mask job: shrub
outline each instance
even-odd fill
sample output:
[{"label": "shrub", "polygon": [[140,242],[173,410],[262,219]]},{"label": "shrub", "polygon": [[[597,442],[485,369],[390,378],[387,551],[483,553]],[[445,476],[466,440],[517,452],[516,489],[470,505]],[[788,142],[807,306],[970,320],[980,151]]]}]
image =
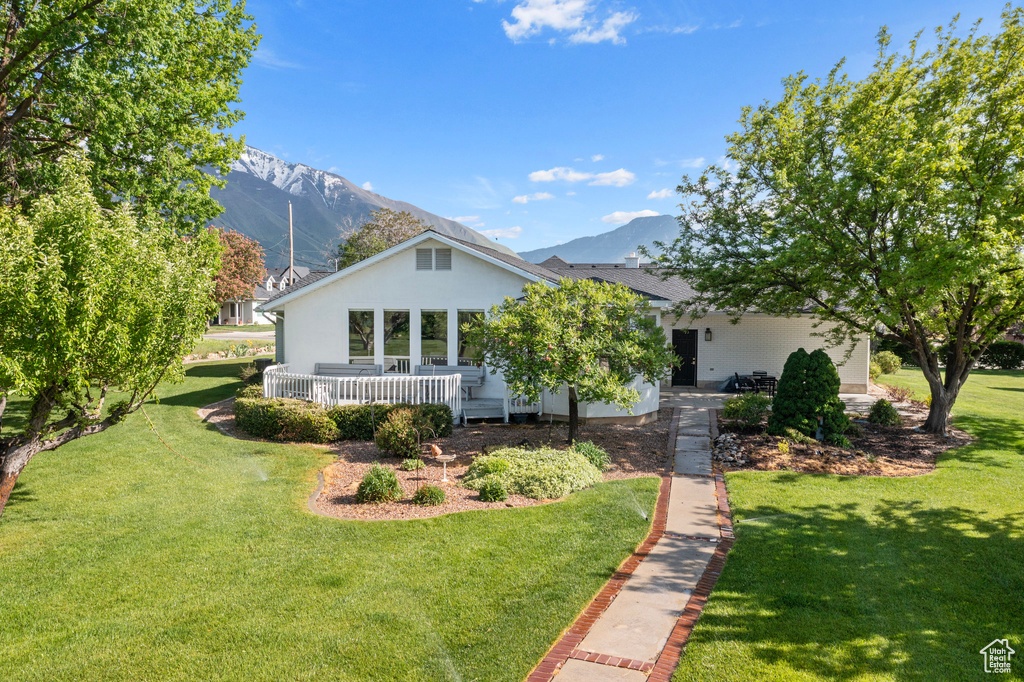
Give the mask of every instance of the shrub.
[{"label": "shrub", "polygon": [[915,360],[913,350],[901,343],[890,340],[884,339],[879,341],[875,344],[877,353],[889,352],[895,355],[899,358],[902,365],[918,365],[916,358]]},{"label": "shrub", "polygon": [[1005,370],[1024,369],[1024,344],[1014,341],[1000,340],[992,343],[981,356],[981,363],[987,366]]},{"label": "shrub", "polygon": [[885,388],[887,394],[892,402],[905,402],[909,400],[913,394],[912,390],[908,388],[900,386],[887,386]]},{"label": "shrub", "polygon": [[872,360],[869,365],[869,376],[872,381],[876,380],[883,372],[881,367],[879,364]]},{"label": "shrub", "polygon": [[475,458],[468,471],[473,471],[473,476],[479,478],[484,478],[492,475],[496,475],[500,477],[510,471],[511,467],[509,461],[498,456],[488,455],[482,455]]},{"label": "shrub", "polygon": [[406,457],[417,457],[420,453],[418,427],[412,410],[403,408],[392,411],[378,429],[376,443],[380,450],[393,456]]},{"label": "shrub", "polygon": [[883,425],[898,425],[902,423],[902,417],[893,405],[887,400],[883,398],[876,401],[872,406],[869,413],[868,418],[870,422]]},{"label": "shrub", "polygon": [[241,398],[263,398],[263,389],[261,385],[246,385],[239,389],[236,394],[236,397]]},{"label": "shrub", "polygon": [[296,400],[276,398],[256,398],[240,397],[235,400],[234,407],[237,427],[253,436],[273,439],[320,443],[332,442],[338,439],[338,429],[325,410],[317,404]]},{"label": "shrub", "polygon": [[480,500],[486,502],[498,502],[507,500],[508,493],[500,478],[496,476],[488,476],[483,479],[478,488],[479,496]]},{"label": "shrub", "polygon": [[786,428],[783,434],[784,436],[795,443],[803,445],[814,445],[818,442],[813,438],[804,434],[803,433],[792,428]]},{"label": "shrub", "polygon": [[772,406],[773,411],[769,420],[769,432],[782,434],[791,427],[807,436],[817,435],[819,417],[824,438],[843,434],[850,422],[844,411],[846,406],[838,397],[841,381],[834,365],[828,355],[821,348],[808,355],[802,347],[790,355],[785,365]]},{"label": "shrub", "polygon": [[610,459],[606,451],[602,448],[590,441],[574,442],[571,449],[587,458],[599,471],[604,471],[610,464]]},{"label": "shrub", "polygon": [[[478,457],[470,466],[463,478],[463,485],[471,489],[479,490],[486,480],[497,479],[502,483],[507,491],[536,499],[549,499],[562,497],[601,481],[601,473],[585,456],[573,450],[556,450],[549,448],[530,450],[515,448],[506,448],[496,451],[493,455]],[[493,472],[495,458],[505,460],[509,468],[502,473]]]},{"label": "shrub", "polygon": [[431,437],[445,437],[452,434],[452,415],[449,406],[441,404],[422,404],[418,405],[402,404],[374,403],[375,404],[337,406],[330,408],[328,412],[339,428],[340,438],[344,440],[374,440],[374,424],[379,429],[393,411],[400,409],[411,409],[426,427],[421,435],[425,439]]},{"label": "shrub", "polygon": [[789,442],[790,441],[784,440],[777,442],[777,446],[780,453],[785,454],[789,454],[791,450]]},{"label": "shrub", "polygon": [[769,396],[759,393],[747,393],[728,398],[724,401],[722,413],[723,419],[735,421],[743,428],[753,428],[761,425],[770,412],[772,400]]},{"label": "shrub", "polygon": [[894,374],[898,372],[902,365],[902,360],[894,353],[890,351],[881,351],[872,356],[872,362],[877,363],[884,374]]},{"label": "shrub", "polygon": [[400,500],[403,495],[397,476],[393,470],[378,464],[374,464],[364,477],[357,490],[356,499],[357,503],[379,503]]},{"label": "shrub", "polygon": [[412,501],[416,504],[420,505],[433,506],[440,505],[445,501],[446,497],[444,490],[437,486],[429,484],[416,490],[413,496]]},{"label": "shrub", "polygon": [[860,424],[851,421],[848,426],[845,435],[849,438],[859,438],[863,437],[864,433],[863,429]]},{"label": "shrub", "polygon": [[262,384],[263,376],[261,371],[256,368],[254,364],[250,363],[241,367],[239,371],[239,378],[245,383],[249,385]]},{"label": "shrub", "polygon": [[849,448],[853,445],[845,435],[833,433],[825,436],[824,441],[825,442],[838,447],[845,448]]},{"label": "shrub", "polygon": [[422,459],[414,458],[402,460],[401,467],[403,471],[415,471],[423,468],[426,466]]}]

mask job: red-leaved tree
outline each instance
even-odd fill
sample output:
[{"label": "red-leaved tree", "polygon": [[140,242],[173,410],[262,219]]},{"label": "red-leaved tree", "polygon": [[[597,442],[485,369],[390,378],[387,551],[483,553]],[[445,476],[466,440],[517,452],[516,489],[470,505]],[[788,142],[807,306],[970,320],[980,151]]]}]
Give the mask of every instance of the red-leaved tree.
[{"label": "red-leaved tree", "polygon": [[210,226],[211,231],[219,232],[219,238],[223,249],[221,257],[221,267],[214,280],[214,299],[218,305],[228,301],[247,299],[253,295],[255,284],[265,279],[266,273],[263,249],[257,241],[233,230],[224,230]]}]

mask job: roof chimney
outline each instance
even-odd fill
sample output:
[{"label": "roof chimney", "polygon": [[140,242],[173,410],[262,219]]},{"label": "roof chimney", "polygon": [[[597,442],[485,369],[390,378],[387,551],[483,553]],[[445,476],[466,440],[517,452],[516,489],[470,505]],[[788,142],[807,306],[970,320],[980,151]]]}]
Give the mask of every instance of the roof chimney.
[{"label": "roof chimney", "polygon": [[629,254],[625,259],[625,267],[635,269],[639,268],[640,264],[640,259],[635,252]]}]

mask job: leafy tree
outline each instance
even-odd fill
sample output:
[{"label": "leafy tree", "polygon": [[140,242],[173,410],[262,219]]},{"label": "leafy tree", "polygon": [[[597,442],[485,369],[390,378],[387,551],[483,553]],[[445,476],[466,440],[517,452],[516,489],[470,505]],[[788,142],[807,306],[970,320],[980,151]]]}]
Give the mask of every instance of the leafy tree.
[{"label": "leafy tree", "polygon": [[348,267],[409,239],[429,229],[430,226],[406,211],[399,212],[386,208],[381,208],[371,213],[369,219],[350,235],[345,243],[340,244],[338,248],[338,269]]},{"label": "leafy tree", "polygon": [[[152,218],[137,220],[126,203],[113,212],[103,209],[92,194],[85,164],[72,160],[58,166],[59,189],[52,195],[41,198],[27,215],[14,207],[0,206],[0,327],[0,418],[11,395],[22,418],[0,430],[0,514],[22,470],[36,454],[55,449],[75,439],[104,431],[140,407],[161,381],[183,378],[182,358],[202,335],[211,308],[212,274],[217,268],[219,244],[215,234],[204,230],[188,240],[177,236]],[[111,406],[105,402],[116,393],[117,402]]]},{"label": "leafy tree", "polygon": [[541,283],[527,284],[519,301],[506,297],[502,304],[492,308],[488,317],[481,322],[463,325],[464,332],[494,373],[501,370],[510,393],[538,401],[543,388],[555,392],[567,389],[569,404],[569,442],[575,442],[578,430],[578,401],[613,403],[623,408],[631,408],[641,397],[630,385],[638,374],[649,382],[657,382],[667,371],[674,359],[663,332],[650,314],[647,301],[622,285],[588,280],[573,280],[562,278],[557,286]]},{"label": "leafy tree", "polygon": [[881,30],[875,71],[861,81],[850,80],[837,65],[824,81],[809,81],[803,73],[786,79],[782,100],[743,110],[740,131],[728,137],[731,168],[710,167],[696,180],[684,177],[677,191],[690,198],[680,219],[681,233],[660,260],[692,285],[696,293],[677,312],[701,316],[711,309],[789,315],[808,308],[826,325],[829,341],[839,344],[880,329],[879,336],[911,350],[931,389],[931,407],[924,430],[942,434],[959,391],[985,349],[1024,314],[1024,121],[1019,104],[1024,100],[1024,9],[1006,9],[999,35],[978,36],[977,27],[958,38],[955,23],[936,31],[937,46],[921,54],[913,41],[906,55],[890,52],[888,32]]},{"label": "leafy tree", "polygon": [[107,208],[123,198],[138,204],[141,214],[159,214],[173,219],[179,229],[201,224],[222,210],[208,194],[215,181],[209,170],[227,173],[229,163],[241,153],[242,143],[225,132],[244,115],[230,105],[238,100],[240,77],[259,41],[242,0],[50,0],[3,2],[4,49],[0,51],[0,197],[7,203],[32,198],[55,187],[60,156],[83,148],[92,163],[88,170],[94,191]]},{"label": "leafy tree", "polygon": [[266,273],[263,250],[259,242],[233,230],[222,230],[215,228],[209,228],[218,238],[222,248],[220,266],[219,270],[214,279],[214,302],[220,304],[226,301],[246,299],[251,297],[256,283],[264,280]]}]

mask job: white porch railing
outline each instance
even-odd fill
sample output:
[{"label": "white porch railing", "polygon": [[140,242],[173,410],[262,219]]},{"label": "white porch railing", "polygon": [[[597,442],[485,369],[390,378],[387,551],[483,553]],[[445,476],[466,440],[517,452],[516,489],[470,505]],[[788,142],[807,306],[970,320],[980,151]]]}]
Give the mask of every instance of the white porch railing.
[{"label": "white porch railing", "polygon": [[522,396],[511,396],[506,390],[504,402],[505,421],[507,422],[509,415],[516,414],[542,414],[542,403],[539,401],[535,402],[531,402],[526,398]]},{"label": "white porch railing", "polygon": [[423,403],[446,404],[451,409],[454,419],[458,419],[462,412],[461,399],[461,375],[423,376],[396,375],[351,377],[337,377],[292,373],[288,372],[289,364],[268,366],[263,373],[263,397],[291,398],[315,402],[328,406],[379,402],[419,404]]}]

